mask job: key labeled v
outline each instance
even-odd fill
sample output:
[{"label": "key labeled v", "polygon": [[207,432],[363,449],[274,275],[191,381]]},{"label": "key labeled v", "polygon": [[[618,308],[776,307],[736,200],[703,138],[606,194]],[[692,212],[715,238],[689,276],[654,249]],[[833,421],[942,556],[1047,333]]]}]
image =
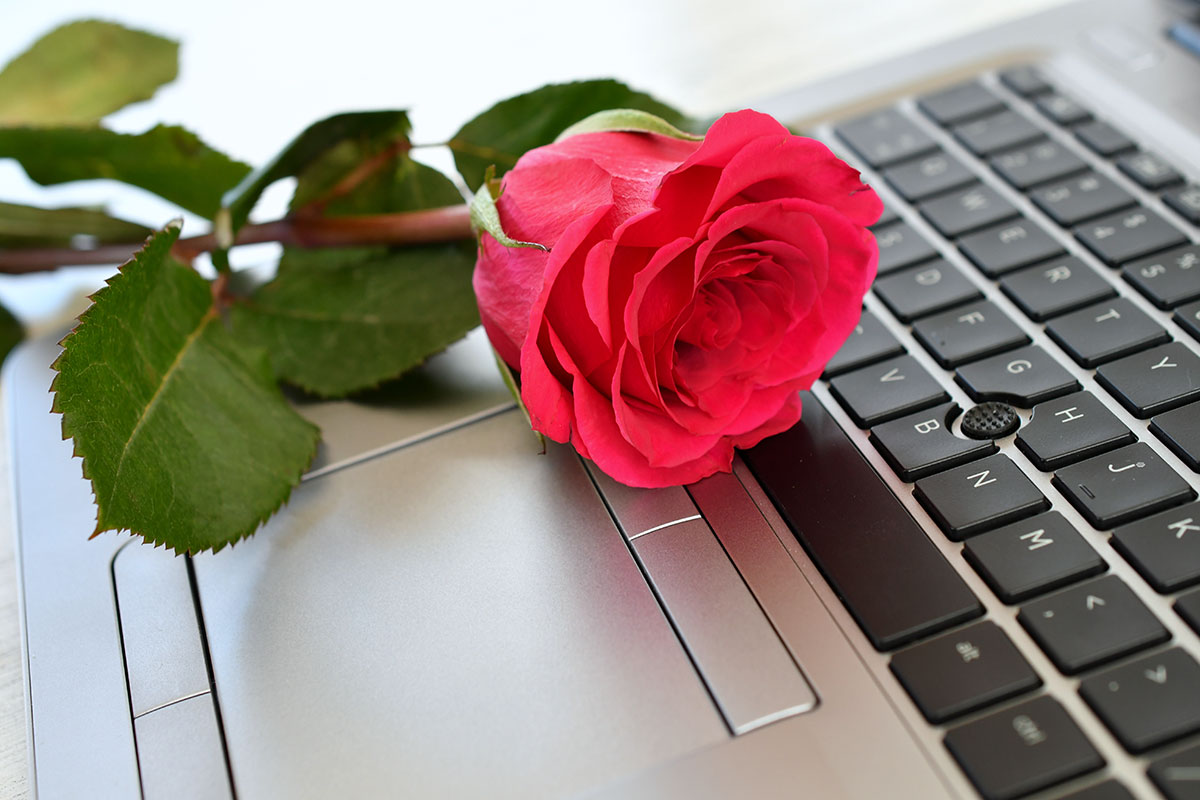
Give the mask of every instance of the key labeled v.
[{"label": "key labeled v", "polygon": [[880,377],[880,382],[890,382],[904,380],[905,376],[899,372],[899,367],[895,367]]}]

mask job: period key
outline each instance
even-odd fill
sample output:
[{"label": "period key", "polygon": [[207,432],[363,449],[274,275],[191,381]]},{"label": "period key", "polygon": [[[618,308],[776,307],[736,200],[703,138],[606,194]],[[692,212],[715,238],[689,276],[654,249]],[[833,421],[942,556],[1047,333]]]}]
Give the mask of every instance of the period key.
[{"label": "period key", "polygon": [[1131,753],[1139,753],[1200,730],[1200,668],[1195,659],[1179,648],[1173,648],[1160,653],[1150,655],[1090,677],[1080,684],[1080,694]]}]

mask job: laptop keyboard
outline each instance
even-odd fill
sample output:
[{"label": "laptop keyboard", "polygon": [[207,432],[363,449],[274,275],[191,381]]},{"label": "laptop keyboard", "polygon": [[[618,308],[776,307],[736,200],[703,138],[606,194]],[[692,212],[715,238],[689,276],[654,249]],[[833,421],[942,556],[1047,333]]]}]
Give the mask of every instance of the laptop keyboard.
[{"label": "laptop keyboard", "polygon": [[[1140,146],[1120,127],[1061,90],[1036,68],[1024,67],[988,75],[814,132],[862,169],[867,182],[890,189],[888,209],[874,228],[880,250],[879,273],[856,332],[830,363],[818,391],[833,409],[805,396],[804,424],[743,453],[745,461],[876,649],[891,653],[889,668],[983,797],[1018,798],[1094,773],[1063,788],[1073,797],[1128,797],[1092,739],[1109,734],[1167,798],[1200,797],[1200,663],[1170,630],[1200,629],[1200,507],[1194,486],[1200,453],[1200,177]],[[1086,706],[1064,702],[1020,648],[1036,647]],[[910,492],[939,530],[924,531],[893,489]],[[1011,613],[1032,644],[1017,642],[984,612]],[[982,604],[957,571],[973,569],[996,596]],[[860,449],[874,448],[895,474],[879,474]],[[842,430],[837,407],[861,432]],[[1119,560],[1133,569],[1109,570]]]}]

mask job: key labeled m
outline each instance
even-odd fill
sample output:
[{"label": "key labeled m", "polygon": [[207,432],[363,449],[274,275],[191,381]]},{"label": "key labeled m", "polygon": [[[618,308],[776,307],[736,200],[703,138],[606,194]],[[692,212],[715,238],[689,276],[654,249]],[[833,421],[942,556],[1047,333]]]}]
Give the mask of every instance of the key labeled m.
[{"label": "key labeled m", "polygon": [[1046,537],[1044,528],[1023,534],[1019,538],[1022,540],[1030,540],[1027,549],[1031,551],[1053,544],[1053,539]]}]

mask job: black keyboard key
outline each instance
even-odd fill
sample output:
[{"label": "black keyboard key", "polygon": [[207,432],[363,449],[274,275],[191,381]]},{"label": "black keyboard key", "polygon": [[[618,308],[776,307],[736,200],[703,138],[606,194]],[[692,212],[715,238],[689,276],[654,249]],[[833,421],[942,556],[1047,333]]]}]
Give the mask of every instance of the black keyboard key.
[{"label": "black keyboard key", "polygon": [[959,125],[953,129],[954,136],[976,156],[983,157],[1028,143],[1043,137],[1044,132],[1019,113],[1009,110]]},{"label": "black keyboard key", "polygon": [[963,555],[1005,603],[1012,604],[1104,571],[1108,567],[1096,552],[1059,512],[1051,511],[969,539],[963,547]]},{"label": "black keyboard key", "polygon": [[1196,302],[1176,309],[1172,319],[1194,338],[1200,340],[1200,302]]},{"label": "black keyboard key", "polygon": [[1023,97],[1031,97],[1051,91],[1052,87],[1045,79],[1041,72],[1030,66],[1022,66],[1004,70],[999,76],[1002,83],[1014,92]]},{"label": "black keyboard key", "polygon": [[1097,154],[1107,158],[1112,157],[1136,148],[1136,143],[1125,134],[1108,123],[1103,121],[1095,121],[1078,126],[1074,129],[1075,135],[1090,149]]},{"label": "black keyboard key", "polygon": [[909,355],[903,355],[834,378],[829,382],[832,393],[861,428],[869,428],[886,421],[904,416],[949,400],[949,396],[937,381]]},{"label": "black keyboard key", "polygon": [[877,649],[888,650],[981,615],[982,607],[958,574],[816,398],[803,393],[804,416],[794,427],[740,453],[810,556]]},{"label": "black keyboard key", "polygon": [[1080,694],[1130,753],[1140,753],[1200,730],[1200,664],[1180,648],[1172,648],[1160,653],[1144,657],[1085,679],[1080,684]]},{"label": "black keyboard key", "polygon": [[917,101],[918,107],[940,125],[947,126],[1004,109],[1004,102],[988,89],[975,80],[922,96]]},{"label": "black keyboard key", "polygon": [[1166,204],[1192,224],[1200,227],[1200,185],[1193,184],[1173,190],[1163,194],[1162,199]]},{"label": "black keyboard key", "polygon": [[1125,298],[1116,298],[1109,301],[1088,307],[1057,318],[1047,324],[1046,331],[1081,366],[1090,368],[1171,340],[1165,329]]},{"label": "black keyboard key", "polygon": [[1194,472],[1200,472],[1200,404],[1191,404],[1157,416],[1151,420],[1150,430]]},{"label": "black keyboard key", "polygon": [[1139,152],[1123,156],[1116,161],[1117,167],[1141,186],[1152,191],[1164,189],[1183,181],[1182,175],[1159,155],[1149,152]]},{"label": "black keyboard key", "polygon": [[1049,140],[1044,140],[1013,151],[1000,154],[990,159],[991,166],[1013,186],[1023,191],[1042,183],[1059,179],[1086,169],[1087,165],[1082,159],[1059,143]]},{"label": "black keyboard key", "polygon": [[1114,780],[1108,780],[1101,783],[1090,786],[1059,798],[1059,800],[1136,800],[1123,785]]},{"label": "black keyboard key", "polygon": [[930,260],[938,256],[938,252],[929,242],[907,223],[899,222],[875,231],[876,242],[879,249],[878,274],[883,275],[904,267]]},{"label": "black keyboard key", "polygon": [[1033,515],[1047,508],[1050,503],[1009,457],[1000,453],[916,481],[914,495],[936,521],[949,538],[956,541],[1019,519]]},{"label": "black keyboard key", "polygon": [[915,202],[976,181],[977,176],[955,158],[941,151],[937,151],[918,159],[900,164],[884,171],[883,176],[900,195],[910,202]]},{"label": "black keyboard key", "polygon": [[955,436],[951,431],[951,424],[960,412],[958,404],[949,403],[922,412],[875,426],[870,433],[871,441],[902,480],[911,482],[925,476],[997,452],[993,441],[979,441]]},{"label": "black keyboard key", "polygon": [[1123,268],[1124,278],[1161,309],[1168,309],[1200,298],[1200,245],[1190,244],[1132,263]]},{"label": "black keyboard key", "polygon": [[1181,343],[1172,342],[1121,359],[1099,367],[1096,374],[1097,381],[1137,417],[1144,419],[1200,398],[1200,358]]},{"label": "black keyboard key", "polygon": [[981,621],[964,628],[915,645],[894,655],[888,665],[930,723],[940,723],[1031,690],[1041,685],[1041,681],[1004,632],[991,621]]},{"label": "black keyboard key", "polygon": [[1018,216],[1018,210],[989,186],[977,184],[958,191],[929,200],[920,206],[920,211],[944,237],[953,238]]},{"label": "black keyboard key", "polygon": [[1136,441],[1135,435],[1097,398],[1089,392],[1079,392],[1042,403],[1034,407],[1031,419],[1018,433],[1016,441],[1018,448],[1041,470],[1050,471]]},{"label": "black keyboard key", "polygon": [[1200,743],[1154,761],[1148,771],[1149,776],[1168,800],[1196,800],[1200,793]]},{"label": "black keyboard key", "polygon": [[913,324],[913,335],[934,357],[942,367],[951,368],[991,355],[1018,347],[1029,342],[1029,337],[995,305],[986,300],[973,303],[919,320]]},{"label": "black keyboard key", "polygon": [[1022,408],[1030,408],[1035,404],[1078,390],[1080,385],[1071,374],[1041,348],[1031,345],[1014,351],[985,359],[959,368],[956,372],[956,380],[975,401],[1000,400]]},{"label": "black keyboard key", "polygon": [[1092,114],[1074,100],[1064,95],[1054,93],[1039,98],[1034,102],[1038,109],[1046,116],[1060,126],[1071,126],[1092,120]]},{"label": "black keyboard key", "polygon": [[1103,261],[1111,266],[1118,266],[1126,262],[1186,243],[1187,239],[1183,234],[1154,211],[1141,207],[1135,207],[1091,222],[1076,228],[1074,232],[1077,238]]},{"label": "black keyboard key", "polygon": [[1018,619],[1062,672],[1071,675],[1167,640],[1171,635],[1125,584],[1114,575],[1105,575],[1031,602],[1021,608]]},{"label": "black keyboard key", "polygon": [[870,226],[873,230],[884,227],[899,219],[899,213],[890,205],[885,203],[883,210],[878,220]]},{"label": "black keyboard key", "polygon": [[1010,271],[1064,254],[1064,248],[1036,224],[1026,219],[1018,219],[964,237],[958,243],[961,250],[980,270],[990,277],[998,277]]},{"label": "black keyboard key", "polygon": [[944,743],[985,800],[1012,800],[1101,768],[1105,762],[1060,704],[1049,696],[1040,696],[964,724],[949,731]]},{"label": "black keyboard key", "polygon": [[1000,288],[1033,320],[1044,321],[1053,317],[1103,300],[1116,294],[1112,286],[1091,267],[1074,256],[1067,256],[1005,276],[1000,283]]},{"label": "black keyboard key", "polygon": [[835,133],[872,167],[884,167],[936,149],[936,143],[911,121],[894,109],[885,109],[847,121],[835,127]]},{"label": "black keyboard key", "polygon": [[1058,470],[1053,479],[1054,484],[1094,527],[1104,530],[1193,499],[1197,496],[1189,485],[1145,443],[1136,443]]},{"label": "black keyboard key", "polygon": [[1200,503],[1191,503],[1118,528],[1112,535],[1111,543],[1159,593],[1169,593],[1200,582]]},{"label": "black keyboard key", "polygon": [[1134,205],[1136,201],[1132,195],[1105,176],[1092,172],[1087,173],[1035,189],[1030,196],[1035,204],[1061,226],[1070,227],[1086,220]]},{"label": "black keyboard key", "polygon": [[1180,616],[1198,633],[1200,633],[1200,590],[1196,590],[1180,596],[1176,601],[1173,607]]},{"label": "black keyboard key", "polygon": [[893,273],[875,280],[874,292],[901,321],[909,322],[916,318],[959,305],[982,296],[979,289],[965,277],[957,267],[941,258],[909,269]]},{"label": "black keyboard key", "polygon": [[903,354],[906,350],[898,341],[869,310],[864,309],[857,326],[843,345],[827,363],[823,375],[826,379],[870,364],[888,357]]}]

